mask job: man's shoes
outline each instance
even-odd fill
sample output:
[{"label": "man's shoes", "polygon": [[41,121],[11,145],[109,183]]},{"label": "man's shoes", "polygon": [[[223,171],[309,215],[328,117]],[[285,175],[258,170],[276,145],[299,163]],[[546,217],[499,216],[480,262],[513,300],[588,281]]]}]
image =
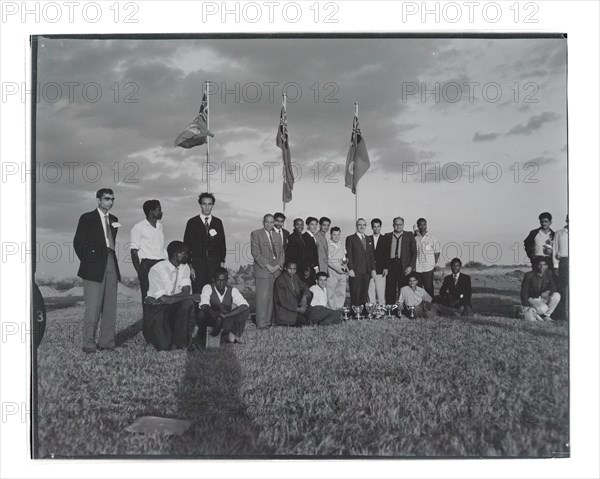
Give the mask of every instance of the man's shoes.
[{"label": "man's shoes", "polygon": [[97,353],[98,352],[98,348],[95,347],[93,348],[84,347],[82,348],[84,353],[89,354]]},{"label": "man's shoes", "polygon": [[202,345],[199,341],[195,340],[193,340],[189,345],[187,349],[189,353],[190,352],[197,352],[202,350],[203,349]]},{"label": "man's shoes", "polygon": [[210,333],[212,337],[217,337],[221,333],[222,329],[220,325],[218,325],[212,329],[211,333]]},{"label": "man's shoes", "polygon": [[244,343],[241,339],[237,338],[235,338],[234,343],[237,344],[244,344]]},{"label": "man's shoes", "polygon": [[102,347],[98,347],[98,351],[114,351],[115,349],[115,347],[106,347],[108,348]]}]

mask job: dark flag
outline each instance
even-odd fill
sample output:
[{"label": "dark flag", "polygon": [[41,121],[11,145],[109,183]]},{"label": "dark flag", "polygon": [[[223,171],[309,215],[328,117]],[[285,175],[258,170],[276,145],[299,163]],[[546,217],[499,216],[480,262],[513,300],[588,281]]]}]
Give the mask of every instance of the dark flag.
[{"label": "dark flag", "polygon": [[347,156],[345,180],[345,186],[352,189],[352,193],[356,194],[356,190],[358,182],[370,167],[370,162],[366,147],[366,145],[361,133],[357,114],[355,113],[353,121],[353,126],[351,138],[351,144]]},{"label": "dark flag", "polygon": [[283,185],[282,200],[285,204],[292,200],[292,193],[294,182],[294,176],[291,161],[291,154],[289,146],[289,142],[287,124],[287,117],[285,103],[281,107],[280,120],[276,140],[276,145],[282,150],[283,174]]},{"label": "dark flag", "polygon": [[202,101],[199,113],[193,122],[189,124],[185,130],[177,138],[174,143],[174,146],[179,146],[188,149],[199,145],[206,144],[208,136],[213,137],[215,136],[208,130],[208,110],[206,92],[203,95]]}]

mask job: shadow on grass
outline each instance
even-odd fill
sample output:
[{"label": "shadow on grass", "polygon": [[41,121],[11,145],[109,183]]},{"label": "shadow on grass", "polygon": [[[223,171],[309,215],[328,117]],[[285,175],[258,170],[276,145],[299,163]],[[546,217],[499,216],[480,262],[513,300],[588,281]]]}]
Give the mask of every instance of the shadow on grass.
[{"label": "shadow on grass", "polygon": [[190,420],[193,425],[180,437],[174,438],[172,445],[172,454],[181,456],[226,457],[245,457],[273,453],[269,450],[261,450],[258,446],[260,429],[250,418],[240,395],[240,387],[242,379],[241,367],[233,350],[234,346],[229,345],[218,349],[206,350],[188,353],[183,386],[176,395],[178,399],[178,417]]},{"label": "shadow on grass", "polygon": [[125,328],[121,330],[116,333],[115,338],[116,347],[121,347],[127,342],[134,338],[136,335],[142,331],[143,320],[141,318],[136,321]]}]

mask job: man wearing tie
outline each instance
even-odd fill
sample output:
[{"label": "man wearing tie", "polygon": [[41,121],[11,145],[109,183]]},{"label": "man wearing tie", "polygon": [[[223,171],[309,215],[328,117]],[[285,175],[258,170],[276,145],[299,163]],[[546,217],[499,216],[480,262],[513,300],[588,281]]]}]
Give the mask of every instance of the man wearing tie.
[{"label": "man wearing tie", "polygon": [[473,309],[471,303],[472,290],[471,285],[471,280],[469,276],[461,272],[462,263],[459,258],[453,258],[450,265],[452,273],[444,278],[442,286],[439,293],[440,303],[457,310],[464,316],[473,316]]},{"label": "man wearing tie", "polygon": [[201,293],[203,286],[211,283],[215,270],[219,267],[225,267],[226,247],[226,240],[222,221],[211,214],[216,200],[213,194],[204,192],[200,195],[198,201],[201,208],[200,214],[188,220],[184,234],[184,242],[189,250],[189,260],[191,264],[192,287],[193,293]]},{"label": "man wearing tie", "polygon": [[291,233],[283,227],[284,223],[285,223],[286,217],[282,212],[278,212],[274,214],[274,232],[280,236],[281,241],[284,253],[288,243],[288,239]]},{"label": "man wearing tie", "polygon": [[273,304],[273,291],[275,279],[279,276],[283,268],[284,261],[284,257],[282,245],[279,236],[273,233],[274,220],[274,216],[270,214],[266,214],[263,218],[263,228],[256,230],[251,233],[251,253],[254,260],[254,270],[256,293],[256,324],[259,329],[264,329],[272,326]]},{"label": "man wearing tie", "polygon": [[348,268],[351,303],[352,306],[363,306],[367,301],[369,281],[375,274],[373,241],[371,237],[367,237],[365,233],[367,224],[365,219],[359,218],[356,223],[356,233],[347,237],[345,243],[346,251],[348,262]]},{"label": "man wearing tie", "polygon": [[328,241],[326,235],[330,228],[331,222],[329,218],[325,217],[321,217],[319,221],[320,228],[314,235],[315,241],[317,246],[318,268],[320,272],[328,273],[328,259],[329,255],[328,248]]},{"label": "man wearing tie", "polygon": [[399,291],[403,286],[407,285],[408,279],[408,275],[415,269],[417,256],[417,251],[415,238],[413,233],[404,232],[404,220],[401,216],[393,219],[393,232],[386,235],[389,247],[389,252],[386,256],[388,273],[386,279],[386,304],[395,304],[398,298]]},{"label": "man wearing tie", "polygon": [[304,267],[309,270],[310,274],[307,278],[303,278],[301,274],[301,279],[305,281],[309,287],[315,284],[315,276],[319,268],[319,261],[317,245],[317,241],[315,236],[318,226],[318,221],[316,217],[309,216],[305,221],[307,229],[302,235],[305,247]]},{"label": "man wearing tie", "polygon": [[[103,188],[96,192],[97,209],[82,215],[79,220],[73,243],[75,251],[80,261],[78,276],[83,279],[85,309],[83,325],[83,351],[87,353],[94,353],[98,350],[111,350],[115,348],[115,336],[117,293],[117,283],[121,280],[115,250],[115,244],[117,229],[120,225],[117,217],[108,213],[114,203],[115,198],[112,189]],[[98,344],[96,344],[96,331],[100,321]]]},{"label": "man wearing tie", "polygon": [[297,274],[304,282],[305,274],[305,267],[306,247],[303,239],[304,221],[300,218],[296,218],[293,222],[294,229],[288,238],[288,242],[285,248],[285,261],[295,263],[297,267]]},{"label": "man wearing tie", "polygon": [[375,276],[370,279],[368,293],[370,303],[376,303],[381,305],[385,305],[385,291],[386,277],[388,272],[386,254],[390,253],[387,244],[388,238],[381,234],[382,221],[378,218],[374,218],[371,222],[371,227],[373,231],[372,240],[373,240],[375,264]]}]

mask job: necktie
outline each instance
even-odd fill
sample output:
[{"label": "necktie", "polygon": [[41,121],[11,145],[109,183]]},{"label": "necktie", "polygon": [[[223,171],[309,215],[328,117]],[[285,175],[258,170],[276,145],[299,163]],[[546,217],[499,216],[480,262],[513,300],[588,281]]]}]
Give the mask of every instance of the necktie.
[{"label": "necktie", "polygon": [[458,280],[458,276],[456,273],[454,276],[454,285],[457,285]]},{"label": "necktie", "polygon": [[399,250],[400,241],[402,237],[402,235],[400,235],[400,236],[396,238],[396,239],[395,258],[397,259],[398,258]]},{"label": "necktie", "polygon": [[270,250],[271,250],[272,257],[275,261],[276,258],[276,255],[275,255],[273,242],[272,231],[268,231],[269,241]]},{"label": "necktie", "polygon": [[174,295],[176,293],[178,277],[179,268],[176,268],[175,274],[175,278],[173,286],[171,293],[171,295]]},{"label": "necktie", "polygon": [[366,239],[364,235],[362,234],[360,235],[362,244],[365,249],[366,249]]},{"label": "necktie", "polygon": [[205,228],[207,236],[209,236],[209,220],[208,222],[209,218],[207,217],[205,217]]},{"label": "necktie", "polygon": [[112,233],[110,229],[109,218],[107,213],[104,217],[105,221],[106,238],[107,238],[109,244],[109,248],[114,251],[115,249],[114,239]]}]

